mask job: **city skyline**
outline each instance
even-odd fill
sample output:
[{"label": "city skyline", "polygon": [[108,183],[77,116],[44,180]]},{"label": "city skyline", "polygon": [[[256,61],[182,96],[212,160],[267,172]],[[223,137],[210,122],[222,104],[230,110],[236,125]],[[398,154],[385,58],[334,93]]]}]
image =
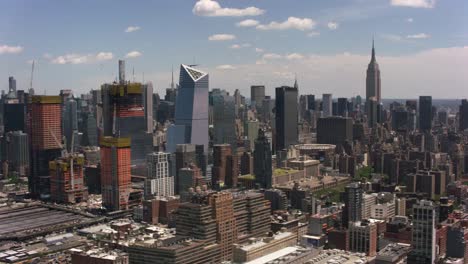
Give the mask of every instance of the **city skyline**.
[{"label": "city skyline", "polygon": [[[116,4],[105,1],[99,3],[79,2],[68,4],[52,1],[48,5],[26,1],[17,1],[6,4],[0,14],[0,77],[6,80],[8,76],[16,77],[18,89],[28,90],[30,81],[31,59],[36,61],[33,86],[38,94],[55,94],[62,89],[72,89],[78,94],[99,88],[101,84],[113,81],[118,77],[115,62],[119,59],[127,59],[127,79],[139,81],[152,81],[156,92],[161,94],[171,83],[171,65],[177,66],[182,63],[199,63],[199,69],[210,73],[210,89],[220,88],[233,93],[236,88],[247,95],[251,84],[265,85],[267,94],[273,96],[275,87],[293,84],[296,75],[303,94],[338,94],[348,97],[359,95],[365,96],[365,70],[370,58],[372,37],[374,37],[377,57],[381,70],[382,86],[382,98],[416,98],[424,93],[435,98],[458,98],[468,96],[464,85],[468,78],[462,71],[468,67],[468,30],[464,26],[468,20],[462,13],[468,6],[463,0],[449,2],[430,0],[357,0],[344,3],[333,1],[314,3],[303,1],[221,1],[203,0],[199,1],[178,1],[149,3],[139,6],[123,1]],[[106,14],[118,14],[123,12],[137,15],[120,16],[119,20],[105,19]],[[0,84],[0,89],[8,91],[8,83]],[[86,13],[86,19],[76,20]],[[450,79],[450,87],[445,87]]]}]

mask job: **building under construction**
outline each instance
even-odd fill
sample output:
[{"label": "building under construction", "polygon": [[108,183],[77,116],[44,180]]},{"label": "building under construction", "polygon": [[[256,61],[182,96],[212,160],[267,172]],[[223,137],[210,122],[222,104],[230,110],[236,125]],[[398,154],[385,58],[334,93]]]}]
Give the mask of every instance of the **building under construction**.
[{"label": "building under construction", "polygon": [[100,141],[101,151],[101,186],[103,206],[110,211],[115,211],[128,209],[129,198],[131,189],[131,153],[130,146],[131,142],[130,138],[106,137],[102,137]]},{"label": "building under construction", "polygon": [[83,171],[84,165],[84,154],[71,154],[49,162],[50,175],[51,199],[53,201],[64,203],[78,203],[83,201],[87,201],[88,195],[88,189],[84,183],[84,175]]},{"label": "building under construction", "polygon": [[61,156],[61,151],[60,140],[62,139],[61,104],[61,96],[44,96],[32,96],[31,100],[28,104],[28,131],[31,157],[29,185],[30,191],[34,196],[39,196],[44,199],[50,198],[50,188],[49,161],[54,160]]},{"label": "building under construction", "polygon": [[152,92],[152,88],[151,84],[132,83],[125,81],[125,75],[124,62],[119,60],[119,83],[115,82],[111,84],[104,84],[101,86],[102,106],[102,136],[125,137],[130,137],[132,142],[131,150],[132,154],[132,164],[144,163],[146,158],[146,154],[150,153],[153,149],[152,134],[152,119],[150,123],[147,119],[153,117],[146,114],[145,107],[152,110],[152,96],[150,106],[148,102],[149,98],[145,95]]}]

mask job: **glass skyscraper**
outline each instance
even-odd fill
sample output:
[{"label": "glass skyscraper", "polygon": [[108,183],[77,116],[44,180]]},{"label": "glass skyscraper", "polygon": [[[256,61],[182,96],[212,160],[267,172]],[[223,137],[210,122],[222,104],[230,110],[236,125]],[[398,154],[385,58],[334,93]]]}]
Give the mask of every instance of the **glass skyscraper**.
[{"label": "glass skyscraper", "polygon": [[175,119],[175,124],[169,128],[167,142],[168,142],[167,151],[174,152],[177,144],[191,144],[204,145],[205,153],[208,148],[208,113],[209,107],[208,105],[209,75],[193,67],[181,64],[180,70],[179,87],[176,100]]}]

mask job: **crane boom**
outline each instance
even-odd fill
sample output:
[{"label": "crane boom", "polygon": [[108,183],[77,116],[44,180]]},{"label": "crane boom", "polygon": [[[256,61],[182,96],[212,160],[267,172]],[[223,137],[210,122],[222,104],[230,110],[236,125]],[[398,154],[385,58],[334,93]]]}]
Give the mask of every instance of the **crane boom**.
[{"label": "crane boom", "polygon": [[31,76],[30,79],[30,88],[32,91],[33,87],[33,75],[35,63],[34,59],[32,62]]}]

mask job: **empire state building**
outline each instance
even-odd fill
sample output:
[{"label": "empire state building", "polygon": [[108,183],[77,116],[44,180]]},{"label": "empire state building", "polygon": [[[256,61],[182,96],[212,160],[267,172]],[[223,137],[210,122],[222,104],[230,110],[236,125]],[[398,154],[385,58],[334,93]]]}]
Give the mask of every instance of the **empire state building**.
[{"label": "empire state building", "polygon": [[373,40],[372,47],[372,57],[367,69],[366,86],[366,101],[369,101],[370,98],[374,97],[378,104],[382,103],[381,102],[381,83],[379,66],[376,60],[375,55],[374,42]]}]

